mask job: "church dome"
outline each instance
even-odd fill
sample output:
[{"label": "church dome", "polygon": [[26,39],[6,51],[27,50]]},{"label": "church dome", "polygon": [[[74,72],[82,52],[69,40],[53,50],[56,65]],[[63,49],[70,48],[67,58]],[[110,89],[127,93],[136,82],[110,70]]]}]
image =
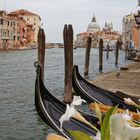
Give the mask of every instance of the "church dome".
[{"label": "church dome", "polygon": [[109,27],[106,21],[105,24],[103,28],[103,30],[109,30]]},{"label": "church dome", "polygon": [[94,33],[100,31],[100,27],[96,21],[95,14],[92,19],[92,22],[88,25],[87,32]]},{"label": "church dome", "polygon": [[105,22],[105,24],[102,30],[105,31],[111,31],[113,28],[113,23],[112,22],[110,23]]}]

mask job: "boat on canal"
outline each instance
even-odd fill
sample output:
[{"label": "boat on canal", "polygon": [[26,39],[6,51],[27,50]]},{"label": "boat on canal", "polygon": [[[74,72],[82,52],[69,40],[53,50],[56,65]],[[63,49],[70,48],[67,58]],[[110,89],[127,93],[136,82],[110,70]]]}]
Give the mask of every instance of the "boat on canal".
[{"label": "boat on canal", "polygon": [[118,105],[119,108],[125,109],[129,109],[131,111],[135,112],[137,111],[136,107],[129,105],[124,102],[124,98],[131,98],[134,102],[139,104],[139,98],[137,97],[131,96],[121,92],[117,92],[115,93],[101,88],[95,85],[90,83],[81,76],[78,69],[78,66],[74,66],[73,68],[72,81],[73,88],[76,94],[81,96],[81,98],[85,99],[88,103],[95,102],[102,104],[111,106]]},{"label": "boat on canal", "polygon": [[[37,75],[36,73],[35,91],[35,106],[38,113],[42,120],[52,128],[58,132],[65,137],[69,139],[73,140],[72,136],[70,135],[69,130],[76,131],[80,131],[85,133],[89,135],[90,136],[95,136],[97,132],[97,131],[92,128],[92,127],[76,118],[71,117],[70,121],[66,121],[63,125],[62,130],[60,129],[60,125],[59,120],[66,110],[66,104],[63,103],[53,96],[45,87],[41,77],[41,67],[36,62],[36,69]],[[94,116],[86,114],[87,113],[81,112],[79,111],[80,114],[89,122],[93,124],[94,124],[94,126],[98,127],[98,118]]]}]

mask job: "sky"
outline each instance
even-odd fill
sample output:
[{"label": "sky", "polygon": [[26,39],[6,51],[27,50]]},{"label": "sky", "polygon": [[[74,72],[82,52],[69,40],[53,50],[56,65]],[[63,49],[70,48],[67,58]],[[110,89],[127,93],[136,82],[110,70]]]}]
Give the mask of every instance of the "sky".
[{"label": "sky", "polygon": [[104,26],[105,22],[113,22],[114,30],[116,30],[120,32],[122,31],[122,18],[126,15],[130,14],[132,12],[136,12],[138,9],[137,4],[137,0],[0,0],[0,9],[5,9],[9,12],[13,10],[24,9],[28,10],[37,14],[41,17],[46,37],[46,42],[51,43],[62,43],[63,41],[63,29],[65,24],[71,24],[73,27],[74,35],[74,39],[78,33],[85,32],[87,29],[88,24],[90,23],[94,14],[95,14],[97,22],[100,26],[101,28]]}]

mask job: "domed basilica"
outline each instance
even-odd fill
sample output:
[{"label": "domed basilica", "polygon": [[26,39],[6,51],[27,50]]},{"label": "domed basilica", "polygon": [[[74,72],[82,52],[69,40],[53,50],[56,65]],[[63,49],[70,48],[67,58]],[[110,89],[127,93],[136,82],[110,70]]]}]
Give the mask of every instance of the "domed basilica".
[{"label": "domed basilica", "polygon": [[92,37],[92,47],[98,47],[99,39],[101,38],[106,42],[110,41],[111,40],[116,40],[120,35],[119,36],[118,32],[113,31],[113,24],[112,22],[110,23],[105,22],[105,24],[103,28],[102,27],[102,31],[101,29],[98,23],[97,23],[95,15],[93,15],[91,23],[90,22],[87,28],[87,30],[88,31],[77,34],[77,37],[75,43],[75,47],[86,47],[87,41],[87,37],[90,37],[88,36]]},{"label": "domed basilica", "polygon": [[87,28],[87,32],[92,33],[94,33],[100,31],[100,27],[98,23],[96,21],[95,14],[92,19],[92,20],[91,24],[90,22]]}]

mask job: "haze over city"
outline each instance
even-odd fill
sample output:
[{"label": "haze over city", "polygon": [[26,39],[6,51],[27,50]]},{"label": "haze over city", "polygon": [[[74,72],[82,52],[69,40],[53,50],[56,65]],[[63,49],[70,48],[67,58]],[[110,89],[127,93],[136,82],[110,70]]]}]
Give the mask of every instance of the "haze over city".
[{"label": "haze over city", "polygon": [[46,36],[46,41],[49,42],[63,42],[63,30],[64,24],[73,24],[74,34],[75,35],[81,32],[85,32],[87,29],[88,24],[90,23],[92,18],[93,14],[95,14],[97,21],[98,24],[102,27],[103,27],[106,21],[109,22],[113,22],[114,30],[117,30],[121,32],[122,28],[122,20],[123,16],[137,11],[137,0],[116,0],[118,1],[112,0],[78,0],[74,1],[62,0],[57,1],[55,0],[46,0],[48,1],[40,0],[41,1],[33,0],[26,0],[22,1],[10,0],[1,0],[0,3],[0,9],[4,9],[8,11],[8,12],[19,9],[25,9],[33,12],[37,14],[41,17]]}]

